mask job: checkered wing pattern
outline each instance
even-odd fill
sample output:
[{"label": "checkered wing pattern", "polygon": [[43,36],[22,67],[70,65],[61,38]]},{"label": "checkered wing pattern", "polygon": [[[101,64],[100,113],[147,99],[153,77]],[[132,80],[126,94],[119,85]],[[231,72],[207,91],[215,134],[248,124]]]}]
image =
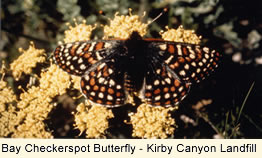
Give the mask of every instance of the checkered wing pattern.
[{"label": "checkered wing pattern", "polygon": [[67,43],[63,45],[58,46],[55,50],[54,53],[54,58],[56,62],[62,69],[70,74],[74,75],[81,76],[92,66],[96,66],[101,63],[99,62],[104,59],[108,56],[113,53],[112,50],[114,49],[108,49],[112,47],[116,44],[116,41],[104,41],[100,40],[102,41],[91,41],[81,42]]},{"label": "checkered wing pattern", "polygon": [[133,32],[128,39],[120,40],[96,40],[81,42],[68,43],[57,47],[54,53],[54,58],[57,64],[65,71],[74,75],[81,76],[81,90],[87,99],[95,103],[110,107],[114,107],[122,105],[126,103],[128,99],[127,95],[132,96],[138,94],[140,98],[144,100],[149,104],[153,106],[164,106],[166,107],[178,104],[188,94],[191,84],[195,82],[199,82],[207,77],[218,65],[220,54],[214,50],[210,50],[209,48],[191,44],[179,43],[154,39],[142,39],[138,32]]},{"label": "checkered wing pattern", "polygon": [[110,107],[114,107],[122,105],[125,103],[125,94],[123,86],[124,86],[124,77],[123,73],[116,70],[115,69],[114,65],[114,60],[106,62],[105,62],[96,67],[95,69],[89,72],[89,70],[86,74],[85,73],[81,79],[81,86],[82,92],[86,97],[89,100],[96,103]]},{"label": "checkered wing pattern", "polygon": [[164,66],[161,64],[155,64],[153,69],[149,70],[148,73],[145,78],[144,91],[144,97],[147,103],[153,106],[164,106],[166,107],[178,104],[187,94],[189,92],[190,86],[189,84],[185,82],[181,82],[179,78],[176,76],[172,70],[166,66]]},{"label": "checkered wing pattern", "polygon": [[201,47],[198,45],[186,44],[182,43],[164,42],[153,42],[152,45],[159,48],[159,55],[164,64],[168,66],[179,78],[182,82],[183,81],[190,83],[199,82],[204,79],[218,66],[218,62],[220,57],[220,54],[214,50],[210,50],[209,48],[205,47]]}]

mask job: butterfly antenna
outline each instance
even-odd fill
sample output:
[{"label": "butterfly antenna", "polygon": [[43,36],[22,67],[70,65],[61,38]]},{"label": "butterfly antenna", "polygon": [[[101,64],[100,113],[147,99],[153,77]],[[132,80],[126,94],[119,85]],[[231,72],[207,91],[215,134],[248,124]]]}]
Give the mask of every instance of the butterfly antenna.
[{"label": "butterfly antenna", "polygon": [[147,24],[150,25],[159,18],[165,13],[168,11],[168,8],[164,8],[161,13],[157,16],[150,22]]}]

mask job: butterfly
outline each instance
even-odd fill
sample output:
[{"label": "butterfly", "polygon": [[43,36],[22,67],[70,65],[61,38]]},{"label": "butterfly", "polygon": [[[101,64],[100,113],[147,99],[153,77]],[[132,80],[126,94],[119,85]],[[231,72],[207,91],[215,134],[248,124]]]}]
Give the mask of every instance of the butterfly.
[{"label": "butterfly", "polygon": [[58,46],[54,52],[54,58],[58,66],[71,75],[81,76],[80,86],[83,95],[91,102],[109,107],[116,107],[126,104],[128,100],[128,96],[137,96],[146,103],[152,106],[162,106],[167,107],[179,104],[186,96],[189,92],[191,85],[205,79],[218,65],[220,55],[216,50],[211,50],[207,47],[202,47],[198,45],[192,44],[167,41],[160,39],[143,38],[134,30],[128,39],[96,40],[68,43]]}]

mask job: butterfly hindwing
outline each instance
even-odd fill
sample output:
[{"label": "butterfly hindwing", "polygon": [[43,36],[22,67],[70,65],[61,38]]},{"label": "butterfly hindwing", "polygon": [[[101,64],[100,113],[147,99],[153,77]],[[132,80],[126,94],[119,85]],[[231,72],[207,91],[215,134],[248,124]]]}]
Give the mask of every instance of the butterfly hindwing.
[{"label": "butterfly hindwing", "polygon": [[154,69],[149,70],[145,78],[143,90],[144,91],[144,95],[143,96],[147,104],[154,106],[164,106],[166,107],[175,105],[182,101],[189,91],[190,87],[191,86],[187,83],[181,81],[165,66],[160,65],[162,64],[155,64]]},{"label": "butterfly hindwing", "polygon": [[114,63],[110,61],[111,62],[104,62],[98,66],[92,71],[85,73],[81,79],[81,88],[82,92],[86,97],[89,100],[95,103],[103,105],[110,107],[114,107],[122,105],[125,103],[125,94],[123,86],[124,86],[124,79],[123,81],[124,76],[123,73],[119,73],[115,71]]}]

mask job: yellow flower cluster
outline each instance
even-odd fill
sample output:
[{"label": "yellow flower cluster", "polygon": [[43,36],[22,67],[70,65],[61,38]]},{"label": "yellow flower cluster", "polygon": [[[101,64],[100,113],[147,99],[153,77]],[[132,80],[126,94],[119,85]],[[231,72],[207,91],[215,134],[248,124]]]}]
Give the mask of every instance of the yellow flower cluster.
[{"label": "yellow flower cluster", "polygon": [[14,102],[12,101],[16,101],[16,97],[13,92],[11,88],[9,87],[7,87],[7,83],[1,79],[0,82],[0,112],[2,112],[6,110],[6,105],[4,104],[8,104]]},{"label": "yellow flower cluster", "polygon": [[[47,118],[49,113],[54,107],[52,101],[55,96],[65,94],[68,88],[72,86],[76,89],[80,90],[80,77],[71,76],[52,63],[49,68],[41,73],[38,81],[39,85],[32,85],[17,97],[9,86],[1,78],[0,85],[0,136],[5,137],[9,136],[14,137],[22,137],[53,138],[52,134],[47,128],[44,122]],[[137,108],[137,112],[130,114],[130,122],[133,127],[133,137],[150,138],[166,138],[175,131],[175,120],[171,117],[170,112],[178,108],[151,107],[143,103]],[[80,103],[77,107],[77,112],[74,114],[75,118],[75,125],[82,133],[85,132],[87,138],[99,138],[104,136],[108,127],[108,120],[114,117],[112,111],[102,106]],[[131,9],[128,16],[119,15],[116,12],[114,19],[110,20],[110,24],[104,27],[104,40],[111,37],[124,39],[128,38],[133,31],[137,31],[142,36],[146,35],[146,30],[149,23],[142,23],[137,15],[131,15]],[[36,49],[32,41],[28,50],[19,49],[23,54],[9,66],[15,79],[19,80],[22,74],[30,74],[37,63],[42,63],[46,61],[45,50]],[[79,25],[75,20],[75,26],[69,26],[69,29],[65,31],[64,43],[80,41],[90,40],[91,33],[96,26],[86,25],[85,20]],[[198,44],[201,37],[196,36],[192,30],[184,30],[181,26],[177,30],[173,29],[169,29],[165,32],[160,33],[165,40]]]},{"label": "yellow flower cluster", "polygon": [[[10,87],[8,87],[6,82],[2,78],[0,81],[0,137],[4,137],[8,136],[11,132],[15,130],[15,124],[16,120],[15,119],[16,115],[15,110],[15,106],[11,103],[16,101],[16,97],[14,94],[14,93]],[[5,75],[3,74],[2,74],[3,76]]]},{"label": "yellow flower cluster", "polygon": [[168,112],[178,109],[178,107],[169,108],[159,107],[152,107],[144,103],[137,108],[137,113],[133,114],[134,113],[130,113],[130,121],[133,126],[133,132],[132,136],[134,137],[149,138],[166,138],[173,133],[174,133],[175,129],[175,120],[170,116],[172,115]]},{"label": "yellow flower cluster", "polygon": [[70,86],[71,82],[70,81],[70,76],[55,65],[53,63],[46,72],[42,72],[40,78],[40,86],[33,86],[25,92],[20,95],[20,100],[17,104],[17,106],[20,110],[16,113],[19,120],[23,120],[23,122],[18,125],[17,129],[11,137],[27,137],[52,138],[51,133],[45,130],[46,126],[43,121],[46,119],[49,113],[55,106],[51,103],[52,99],[57,95],[61,95],[66,93],[66,89]]},{"label": "yellow flower cluster", "polygon": [[131,9],[129,10],[129,14],[128,16],[120,15],[122,16],[117,15],[120,14],[117,12],[113,20],[110,20],[110,25],[108,26],[104,26],[104,38],[107,39],[110,37],[126,39],[130,36],[133,31],[137,31],[141,36],[144,36],[146,33],[146,31],[148,24],[143,23],[139,20],[139,16],[137,15],[132,15],[131,13]]},{"label": "yellow flower cluster", "polygon": [[22,73],[29,74],[32,72],[32,68],[34,68],[35,67],[37,63],[41,63],[45,62],[46,58],[45,57],[45,51],[42,49],[36,49],[33,43],[34,42],[30,42],[30,45],[28,50],[24,50],[21,48],[19,48],[19,52],[23,53],[23,54],[19,56],[19,58],[12,62],[10,66],[13,75],[16,80],[18,80],[22,74]]},{"label": "yellow flower cluster", "polygon": [[170,29],[167,27],[166,26],[167,31],[161,31],[160,34],[164,40],[177,42],[181,42],[193,44],[199,44],[201,41],[202,36],[197,36],[194,31],[195,30],[185,30],[182,25],[177,29]]},{"label": "yellow flower cluster", "polygon": [[80,103],[77,107],[77,112],[75,115],[75,120],[77,128],[83,133],[85,131],[87,139],[88,138],[98,138],[102,137],[105,133],[105,131],[108,127],[108,119],[113,118],[114,116],[111,110],[110,110],[105,107],[100,106],[96,105],[92,105],[90,108],[90,105],[86,105],[82,103]]},{"label": "yellow flower cluster", "polygon": [[91,34],[93,29],[95,29],[95,26],[88,25],[84,24],[87,22],[84,20],[83,19],[82,23],[78,24],[74,18],[75,23],[75,27],[74,27],[69,24],[67,24],[69,27],[69,29],[65,31],[65,35],[64,42],[67,43],[79,41],[83,41],[90,40]]},{"label": "yellow flower cluster", "polygon": [[[53,108],[54,106],[51,102],[56,95],[60,95],[64,94],[69,87],[71,83],[69,75],[53,64],[46,71],[41,73],[39,81],[39,86],[32,85],[27,91],[23,90],[24,92],[20,94],[18,102],[16,99],[16,97],[12,91],[2,79],[0,85],[0,101],[1,99],[0,107],[1,109],[0,114],[1,118],[0,125],[0,136],[7,136],[10,134],[11,137],[19,138],[23,137],[32,138],[51,138],[53,137],[50,131],[46,131],[46,126],[44,122],[43,122],[47,117],[49,113]],[[31,54],[42,54],[45,50],[39,50],[35,48],[32,42],[29,49],[24,51],[25,53],[15,61],[10,65],[14,65],[19,59],[21,65],[25,65],[29,61],[35,61],[35,63],[31,68],[36,65],[37,62],[42,62],[37,55],[32,56]],[[20,67],[19,71],[24,72],[29,67]],[[16,102],[16,107],[9,103],[11,102]]]}]

